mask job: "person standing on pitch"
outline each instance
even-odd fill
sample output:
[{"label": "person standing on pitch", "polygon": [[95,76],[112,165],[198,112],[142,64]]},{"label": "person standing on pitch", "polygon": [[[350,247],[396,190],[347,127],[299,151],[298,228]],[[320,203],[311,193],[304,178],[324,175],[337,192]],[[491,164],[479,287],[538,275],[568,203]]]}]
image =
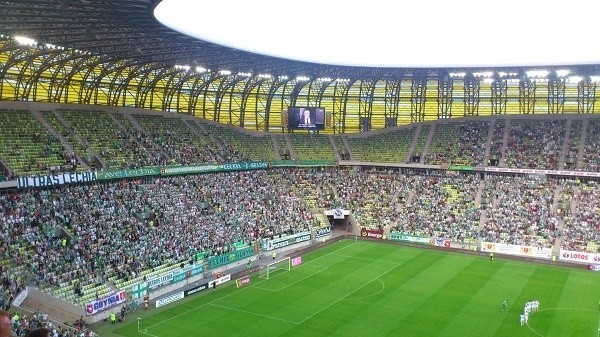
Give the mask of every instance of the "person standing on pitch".
[{"label": "person standing on pitch", "polygon": [[525,316],[526,315],[522,314],[520,316],[520,324],[522,327],[525,323]]},{"label": "person standing on pitch", "polygon": [[144,304],[144,310],[147,310],[149,306],[149,293],[146,293],[143,298]]},{"label": "person standing on pitch", "polygon": [[502,311],[508,311],[508,300],[504,300],[502,303]]}]

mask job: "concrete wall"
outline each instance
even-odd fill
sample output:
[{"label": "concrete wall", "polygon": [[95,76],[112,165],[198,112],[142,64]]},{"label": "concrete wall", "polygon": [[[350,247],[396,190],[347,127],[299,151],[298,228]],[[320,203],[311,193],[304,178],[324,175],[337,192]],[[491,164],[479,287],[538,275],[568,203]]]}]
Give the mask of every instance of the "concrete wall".
[{"label": "concrete wall", "polygon": [[85,315],[83,308],[41,291],[35,287],[28,286],[28,295],[21,305],[22,308],[31,311],[35,311],[39,308],[43,312],[47,313],[54,320],[60,322],[67,322],[71,324],[81,317],[79,316]]}]

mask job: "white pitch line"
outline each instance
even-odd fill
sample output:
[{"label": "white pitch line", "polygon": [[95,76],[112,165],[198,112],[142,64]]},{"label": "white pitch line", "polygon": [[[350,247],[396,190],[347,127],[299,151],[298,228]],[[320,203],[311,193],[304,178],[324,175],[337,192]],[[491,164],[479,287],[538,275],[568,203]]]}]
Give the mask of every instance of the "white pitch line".
[{"label": "white pitch line", "polygon": [[385,286],[384,282],[380,279],[376,279],[381,283],[381,288],[375,293],[364,296],[358,297],[344,298],[344,300],[349,301],[354,300],[358,300],[367,298],[372,297],[377,295],[385,290]]},{"label": "white pitch line", "polygon": [[383,273],[377,276],[371,280],[360,287],[342,297],[335,301],[324,307],[312,314],[307,317],[298,324],[301,324],[320,313],[339,302],[343,300],[350,295],[365,287],[367,285],[378,279],[393,270],[402,265],[402,263],[400,263],[389,269]]},{"label": "white pitch line", "polygon": [[[584,308],[571,308],[561,307],[559,308],[548,308],[536,311],[534,313],[542,312],[543,311],[564,310],[583,311],[590,311],[595,312],[596,310]],[[538,332],[529,325],[529,322],[525,323],[529,329],[538,336],[543,337],[545,336]],[[600,318],[599,316],[598,331],[600,335]],[[596,335],[593,336],[596,337]]]},{"label": "white pitch line", "polygon": [[272,316],[262,314],[245,310],[217,304],[213,303],[210,303],[211,306],[214,306],[230,310],[246,313],[252,315],[258,316],[275,320],[284,321],[282,322],[291,323],[297,325],[300,323],[289,320]]},{"label": "white pitch line", "polygon": [[[249,289],[249,287],[245,287],[226,295],[218,298],[210,302],[205,303],[176,315],[170,317],[148,326],[146,330],[151,327],[153,327],[161,324],[176,318],[187,314],[191,312],[211,304],[229,296],[236,294],[241,291],[244,291],[245,289]],[[341,250],[354,245],[358,242],[354,242],[337,249],[326,254],[309,261],[304,264],[307,264],[319,260],[319,259],[335,253]],[[268,280],[263,280],[256,283],[262,283]],[[158,336],[153,336],[156,337]]]},{"label": "white pitch line", "polygon": [[278,289],[273,289],[262,287],[256,286],[251,284],[250,287],[273,292],[278,292],[287,288],[291,286],[315,275],[327,269],[327,267],[319,267],[323,269],[321,269],[296,281]]},{"label": "white pitch line", "polygon": [[154,337],[158,337],[158,336],[151,334],[147,332],[147,327],[146,329],[138,330],[138,332],[142,333],[142,334]]},{"label": "white pitch line", "polygon": [[395,261],[390,261],[373,259],[365,258],[354,256],[345,255],[341,254],[331,254],[334,256],[343,257],[347,258],[352,259],[362,260],[372,262],[379,262],[392,264],[396,264],[399,262]]}]

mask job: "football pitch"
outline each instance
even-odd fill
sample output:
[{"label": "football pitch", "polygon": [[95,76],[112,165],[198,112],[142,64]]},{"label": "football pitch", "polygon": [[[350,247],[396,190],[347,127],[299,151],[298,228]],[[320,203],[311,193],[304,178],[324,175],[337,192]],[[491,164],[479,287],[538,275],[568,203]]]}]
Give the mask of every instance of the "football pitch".
[{"label": "football pitch", "polygon": [[[237,289],[234,283],[171,304],[165,307],[128,315],[128,322],[101,336],[116,334],[131,337],[238,336],[248,337],[259,336],[416,336],[486,336],[598,337],[600,332],[600,274],[589,271],[499,259],[492,261],[480,256],[345,239],[302,256],[304,263],[289,270],[274,271],[268,280],[253,276],[249,285]],[[539,312],[530,313],[528,324],[521,327],[519,320],[526,301],[540,300]],[[501,310],[503,300],[508,300],[508,311]],[[141,318],[138,325],[136,314]]]}]

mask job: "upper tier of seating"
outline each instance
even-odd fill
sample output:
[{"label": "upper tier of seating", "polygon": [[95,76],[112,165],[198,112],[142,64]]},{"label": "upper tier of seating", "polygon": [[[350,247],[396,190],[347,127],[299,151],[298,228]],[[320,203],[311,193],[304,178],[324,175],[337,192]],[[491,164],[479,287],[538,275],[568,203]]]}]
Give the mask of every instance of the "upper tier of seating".
[{"label": "upper tier of seating", "polygon": [[406,163],[409,159],[408,157],[411,143],[415,133],[416,127],[399,129],[387,132],[382,132],[369,136],[348,136],[347,140],[355,160],[361,161],[372,162],[401,163]]},{"label": "upper tier of seating", "polygon": [[566,120],[544,120],[516,119],[510,121],[509,133],[504,158],[506,158],[505,164],[507,167],[520,168],[551,169],[558,169],[559,165],[565,132]]},{"label": "upper tier of seating", "polygon": [[0,110],[0,161],[9,167],[15,176],[28,175],[51,170],[57,171],[62,170],[68,171],[65,166],[65,163],[70,163],[71,157],[62,145],[60,141],[49,132],[29,111],[17,110]]},{"label": "upper tier of seating", "polygon": [[244,159],[253,160],[273,160],[277,158],[272,139],[269,134],[253,135],[239,131],[232,127],[228,126],[213,124],[202,123],[202,127],[208,131],[215,138],[219,140],[223,147],[228,147],[232,149],[236,149]]},{"label": "upper tier of seating", "polygon": [[302,135],[304,134],[292,134],[290,136],[291,144],[295,159],[304,160],[334,160],[335,156],[334,151],[328,136],[316,134]]},{"label": "upper tier of seating", "polygon": [[485,165],[484,160],[486,144],[486,140],[489,128],[489,121],[484,121],[480,122],[476,121],[461,123],[437,123],[427,154],[426,164],[448,164],[457,165],[480,166]]},{"label": "upper tier of seating", "polygon": [[[108,112],[100,110],[76,110],[58,109],[37,114],[26,111],[2,111],[0,162],[13,176],[47,173],[52,168],[60,167],[73,162],[78,170],[83,169],[74,158],[98,159],[101,165],[98,169],[109,169],[164,165],[188,165],[200,163],[218,163],[251,160],[274,160],[278,159],[323,160],[351,159],[368,162],[480,166],[494,165],[513,168],[564,169],[595,171],[600,170],[600,117],[584,115],[510,116],[443,120],[352,135],[282,134],[252,132],[235,127],[173,114]],[[63,147],[64,143],[75,152],[69,153]]]}]

